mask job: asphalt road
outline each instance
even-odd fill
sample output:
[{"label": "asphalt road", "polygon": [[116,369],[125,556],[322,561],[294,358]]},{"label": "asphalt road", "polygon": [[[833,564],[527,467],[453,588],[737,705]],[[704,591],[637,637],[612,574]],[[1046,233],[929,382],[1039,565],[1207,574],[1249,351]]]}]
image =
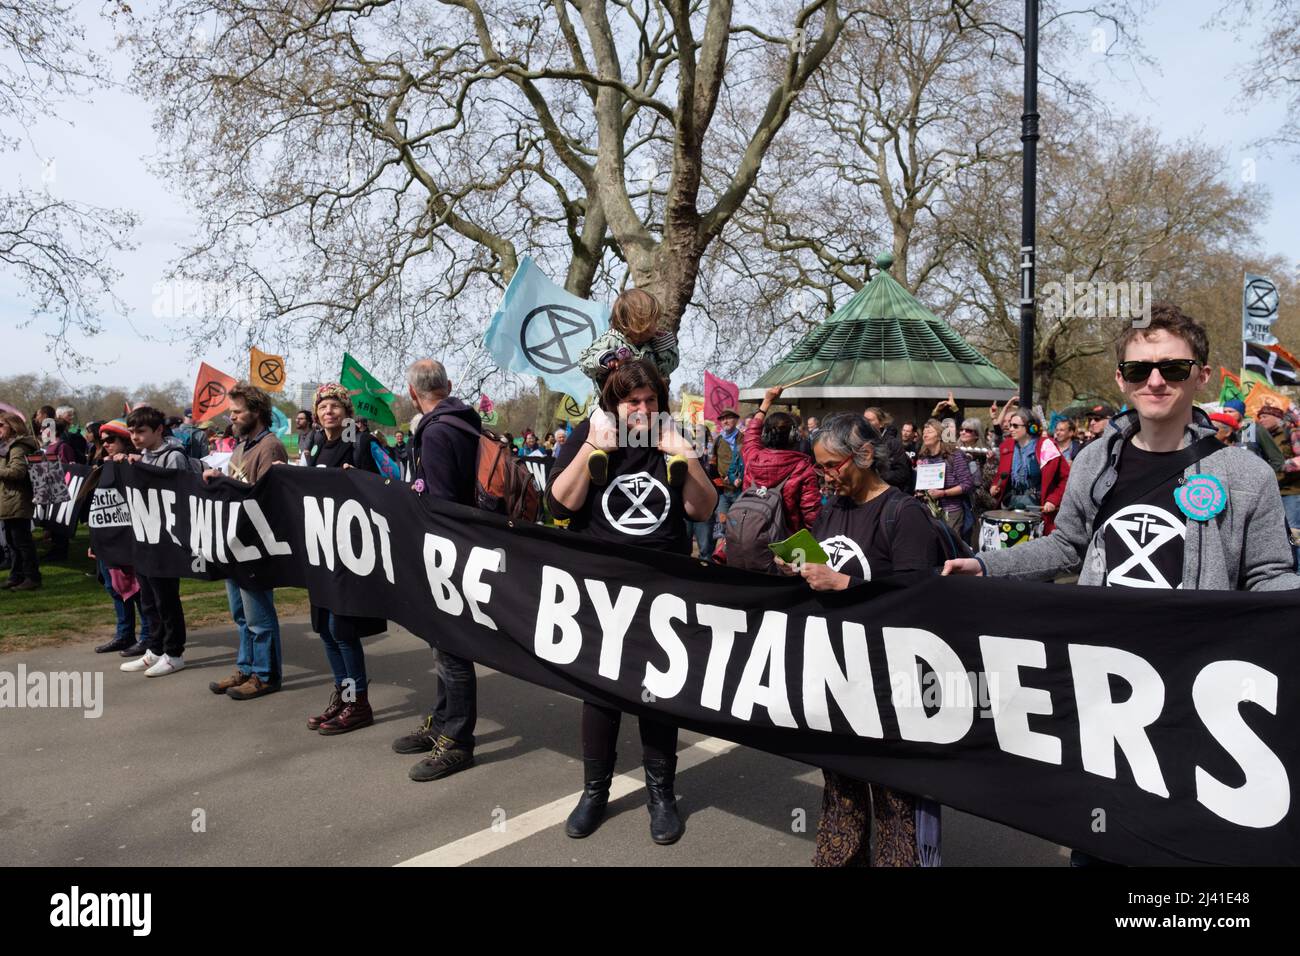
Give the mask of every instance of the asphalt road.
[{"label": "asphalt road", "polygon": [[[186,671],[158,680],[119,672],[117,655],[94,655],[93,640],[0,655],[0,671],[100,671],[103,675],[103,716],[87,719],[79,709],[0,709],[0,863],[7,865],[391,865],[808,865],[821,797],[820,770],[683,731],[677,788],[687,833],[675,847],[657,847],[650,841],[640,777],[636,719],[624,720],[615,793],[607,820],[592,838],[566,839],[562,823],[580,788],[579,701],[479,668],[479,738],[475,767],[439,782],[413,783],[406,772],[418,758],[393,754],[389,742],[415,725],[433,697],[434,657],[425,643],[400,629],[366,644],[376,725],[330,739],[308,731],[304,720],[324,707],[332,687],[319,641],[301,616],[282,623],[286,676],[282,692],[243,703],[209,693],[206,684],[232,670],[236,640],[232,628],[205,628],[190,634]],[[944,865],[1065,865],[1066,857],[1055,844],[945,808]]]}]

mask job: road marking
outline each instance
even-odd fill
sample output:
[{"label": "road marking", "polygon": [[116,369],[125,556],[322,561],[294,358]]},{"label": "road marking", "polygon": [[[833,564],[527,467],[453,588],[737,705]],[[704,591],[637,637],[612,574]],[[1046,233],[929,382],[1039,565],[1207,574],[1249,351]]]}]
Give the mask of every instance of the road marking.
[{"label": "road marking", "polygon": [[[504,830],[496,831],[490,827],[396,864],[400,867],[452,867],[464,865],[564,822],[581,796],[581,790],[509,819]],[[735,749],[738,745],[732,742],[710,737],[699,741],[678,754],[678,773],[700,765],[709,760]],[[609,800],[612,802],[641,788],[644,782],[643,771],[637,770],[617,776],[612,781]]]}]

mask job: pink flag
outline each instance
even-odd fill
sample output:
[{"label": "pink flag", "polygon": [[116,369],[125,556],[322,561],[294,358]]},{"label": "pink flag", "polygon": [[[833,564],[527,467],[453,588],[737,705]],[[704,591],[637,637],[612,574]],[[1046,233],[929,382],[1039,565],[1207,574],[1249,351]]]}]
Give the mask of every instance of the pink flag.
[{"label": "pink flag", "polygon": [[730,408],[735,410],[739,403],[739,393],[738,384],[716,377],[706,370],[704,386],[705,395],[704,418],[709,421],[716,422],[720,413],[724,410]]}]

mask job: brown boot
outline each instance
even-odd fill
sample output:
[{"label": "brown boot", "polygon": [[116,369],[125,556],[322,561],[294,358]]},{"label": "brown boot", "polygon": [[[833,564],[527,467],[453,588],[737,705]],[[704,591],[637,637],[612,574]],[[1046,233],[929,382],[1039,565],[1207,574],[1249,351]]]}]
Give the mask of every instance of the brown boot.
[{"label": "brown boot", "polygon": [[309,730],[315,731],[319,730],[322,724],[338,715],[344,709],[345,705],[342,699],[342,685],[335,685],[333,692],[328,705],[324,712],[308,719],[307,725]]},{"label": "brown boot", "polygon": [[227,677],[217,681],[210,682],[208,686],[211,692],[219,695],[227,693],[231,688],[239,686],[246,682],[250,676],[252,676],[237,669],[234,673]]},{"label": "brown boot", "polygon": [[228,690],[227,697],[236,700],[248,700],[274,692],[280,689],[279,682],[264,682],[255,675],[250,675],[245,682]]},{"label": "brown boot", "polygon": [[319,733],[323,735],[335,735],[345,733],[371,725],[374,721],[373,712],[368,702],[368,692],[358,692],[356,700],[345,705],[336,716],[322,723],[319,728]]}]

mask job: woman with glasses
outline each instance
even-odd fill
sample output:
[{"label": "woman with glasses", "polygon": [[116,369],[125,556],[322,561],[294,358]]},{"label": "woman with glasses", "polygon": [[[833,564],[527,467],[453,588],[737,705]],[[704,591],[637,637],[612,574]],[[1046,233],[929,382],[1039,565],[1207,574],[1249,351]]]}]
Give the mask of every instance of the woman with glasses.
[{"label": "woman with glasses", "polygon": [[[826,419],[814,443],[815,470],[833,486],[836,496],[816,520],[812,532],[829,558],[828,564],[780,565],[785,573],[799,573],[813,590],[821,591],[842,590],[861,582],[897,573],[927,571],[943,564],[938,530],[924,504],[882,480],[877,468],[884,460],[884,438],[865,419],[850,413],[838,413]],[[939,865],[940,829],[939,806],[931,801],[824,770],[825,788],[813,862],[815,866],[935,866]],[[877,829],[873,847],[870,838],[872,818]]]},{"label": "woman with glasses", "polygon": [[[718,495],[697,451],[677,430],[670,416],[668,386],[650,360],[631,360],[610,372],[602,387],[598,410],[559,447],[548,492],[548,503],[555,518],[568,519],[571,531],[597,539],[605,547],[644,547],[689,557],[691,544],[686,521],[706,521],[713,513]],[[621,714],[617,709],[583,702],[581,731],[584,773],[584,793],[566,823],[566,834],[575,839],[591,835],[603,820],[612,781]],[[677,725],[643,716],[639,720],[652,840],[661,846],[677,842],[684,830],[674,795]],[[601,464],[597,469],[588,466],[594,455]]]},{"label": "woman with glasses", "polygon": [[990,488],[990,495],[999,507],[1017,510],[1041,509],[1043,520],[1043,535],[1050,534],[1054,528],[1055,515],[1063,498],[1070,467],[1054,441],[1043,433],[1042,423],[1030,412],[1017,410],[1008,417],[1006,425],[1007,435],[999,450],[998,474]]}]

